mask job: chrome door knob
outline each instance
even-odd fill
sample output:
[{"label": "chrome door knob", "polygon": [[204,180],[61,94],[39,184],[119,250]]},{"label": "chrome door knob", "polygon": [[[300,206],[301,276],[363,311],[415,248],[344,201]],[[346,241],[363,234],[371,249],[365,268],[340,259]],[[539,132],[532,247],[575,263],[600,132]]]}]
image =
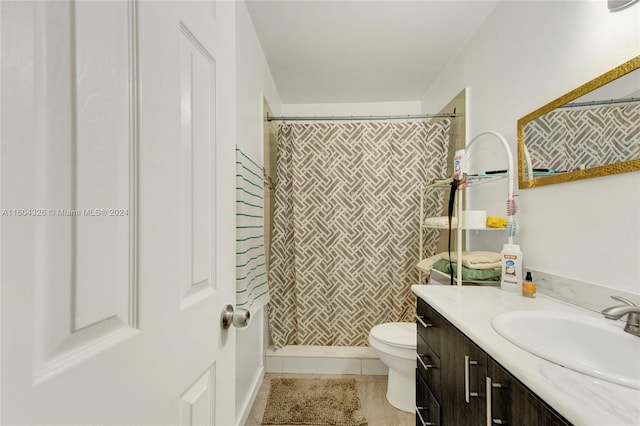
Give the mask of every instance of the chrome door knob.
[{"label": "chrome door knob", "polygon": [[225,330],[229,328],[233,322],[234,313],[234,309],[232,305],[228,304],[223,308],[223,309],[220,320],[220,325],[223,330]]},{"label": "chrome door knob", "polygon": [[249,310],[243,308],[239,308],[234,311],[233,305],[227,304],[223,309],[220,320],[220,324],[221,328],[225,330],[230,328],[231,324],[238,328],[242,328],[246,327],[250,323],[250,319],[251,315]]},{"label": "chrome door knob", "polygon": [[243,328],[249,325],[251,316],[250,311],[246,309],[242,308],[237,308],[233,315],[233,325],[238,328]]}]

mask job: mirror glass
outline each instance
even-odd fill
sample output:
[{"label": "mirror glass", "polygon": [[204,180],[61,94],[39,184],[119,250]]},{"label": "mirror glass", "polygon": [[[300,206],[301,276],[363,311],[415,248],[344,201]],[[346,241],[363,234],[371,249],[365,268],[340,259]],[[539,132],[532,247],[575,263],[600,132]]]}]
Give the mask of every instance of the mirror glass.
[{"label": "mirror glass", "polygon": [[640,170],[640,55],[555,100],[522,118],[518,122],[518,160],[519,188],[525,188]]}]

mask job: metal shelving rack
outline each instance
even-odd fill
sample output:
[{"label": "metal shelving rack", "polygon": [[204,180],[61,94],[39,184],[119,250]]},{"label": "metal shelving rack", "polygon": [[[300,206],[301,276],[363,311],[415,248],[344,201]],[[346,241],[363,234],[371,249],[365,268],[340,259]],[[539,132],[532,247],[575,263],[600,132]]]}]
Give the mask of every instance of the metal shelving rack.
[{"label": "metal shelving rack", "polygon": [[[425,225],[425,206],[426,192],[430,190],[439,189],[450,189],[450,179],[438,179],[420,189],[420,234],[419,257],[422,261],[424,253],[424,232],[425,228],[440,229],[448,229],[448,226],[439,226]],[[451,228],[456,231],[455,245],[457,253],[457,270],[453,281],[458,285],[462,285],[462,241],[463,231],[500,231],[505,232],[505,228],[463,228],[460,220],[456,220],[456,225]],[[501,174],[500,175],[478,176],[467,176],[467,182],[461,190],[455,200],[454,211],[454,217],[461,218],[464,203],[462,197],[466,190],[479,185],[504,179],[508,176]],[[432,269],[431,273],[435,273],[440,275],[449,279],[449,275],[439,271]],[[479,284],[486,284],[486,282],[470,280],[464,280],[464,282]],[[419,282],[422,283],[423,279],[423,271],[419,270]]]}]

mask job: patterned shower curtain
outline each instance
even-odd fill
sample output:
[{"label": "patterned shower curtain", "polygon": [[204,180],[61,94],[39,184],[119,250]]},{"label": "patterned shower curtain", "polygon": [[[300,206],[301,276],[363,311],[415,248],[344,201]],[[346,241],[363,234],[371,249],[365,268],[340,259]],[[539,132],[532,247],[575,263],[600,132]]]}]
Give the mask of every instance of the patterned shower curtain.
[{"label": "patterned shower curtain", "polygon": [[[366,346],[369,329],[380,323],[396,321],[414,321],[415,300],[409,288],[419,280],[415,267],[419,260],[419,187],[434,179],[445,177],[450,120],[434,123],[415,122],[397,123],[382,122],[337,124],[282,124],[279,129],[271,266],[269,274],[270,292],[269,318],[272,337],[277,349],[289,344],[302,345]],[[436,193],[430,203],[434,215],[440,214],[442,204]],[[437,231],[429,237],[428,256],[434,253],[437,242]]]}]

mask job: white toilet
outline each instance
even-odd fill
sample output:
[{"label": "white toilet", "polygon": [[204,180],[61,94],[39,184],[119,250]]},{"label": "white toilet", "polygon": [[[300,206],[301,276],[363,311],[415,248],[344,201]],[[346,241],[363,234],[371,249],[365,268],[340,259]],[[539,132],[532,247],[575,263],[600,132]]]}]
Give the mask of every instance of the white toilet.
[{"label": "white toilet", "polygon": [[369,342],[382,362],[389,367],[388,383],[386,397],[390,404],[403,411],[415,412],[415,379],[416,357],[416,324],[406,322],[383,323],[372,328],[369,335]]}]

